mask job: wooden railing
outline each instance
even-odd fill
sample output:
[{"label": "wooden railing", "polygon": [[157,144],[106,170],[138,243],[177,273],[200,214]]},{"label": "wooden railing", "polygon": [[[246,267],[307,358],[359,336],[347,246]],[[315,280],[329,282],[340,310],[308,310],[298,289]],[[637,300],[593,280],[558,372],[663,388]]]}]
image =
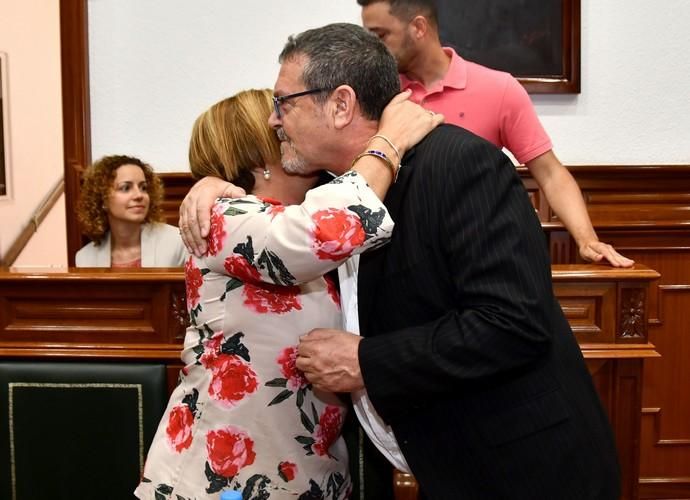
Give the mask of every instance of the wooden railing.
[{"label": "wooden railing", "polygon": [[39,207],[34,213],[15,240],[10,246],[4,257],[0,258],[0,266],[9,267],[13,265],[32,237],[37,232],[39,227],[64,192],[64,181],[62,177],[48,194],[46,198],[42,201]]},{"label": "wooden railing", "polygon": [[[168,386],[171,391],[176,383],[186,319],[184,277],[180,269],[147,269],[127,272],[102,269],[37,270],[3,269],[0,273],[0,358],[36,360],[85,360],[93,362],[117,362],[146,361],[163,363],[167,366]],[[614,428],[622,471],[624,499],[637,499],[642,377],[642,360],[658,356],[647,336],[647,305],[649,284],[659,278],[659,274],[643,265],[628,270],[592,265],[554,265],[553,270],[554,290],[579,342],[591,374]],[[416,499],[417,486],[412,476],[395,473],[394,477],[397,499]]]}]

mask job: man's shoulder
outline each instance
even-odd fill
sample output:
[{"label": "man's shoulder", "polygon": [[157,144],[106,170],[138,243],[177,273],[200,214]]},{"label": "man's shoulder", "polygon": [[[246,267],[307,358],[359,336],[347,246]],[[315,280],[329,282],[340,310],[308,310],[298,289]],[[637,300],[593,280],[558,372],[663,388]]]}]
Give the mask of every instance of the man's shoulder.
[{"label": "man's shoulder", "polygon": [[[494,145],[488,141],[468,130],[454,125],[444,124],[436,128],[429,134],[411,151],[407,162],[426,173],[425,177],[430,176],[435,178],[444,179],[448,169],[457,169],[459,165],[475,162],[480,158],[497,164],[507,159],[503,153]],[[418,179],[414,182],[422,182],[427,183],[430,179]],[[469,170],[474,169],[470,165]]]},{"label": "man's shoulder", "polygon": [[514,78],[510,73],[488,67],[472,61],[465,60],[465,64],[469,75],[476,77],[480,77],[483,79],[498,81],[514,80]]},{"label": "man's shoulder", "polygon": [[499,92],[501,95],[509,89],[513,91],[516,89],[522,89],[521,85],[514,76],[507,72],[498,70],[470,61],[466,61],[467,85],[467,89],[471,89],[474,96],[488,96],[492,99],[499,99]]},{"label": "man's shoulder", "polygon": [[467,87],[471,87],[474,92],[493,94],[497,88],[504,88],[507,86],[521,86],[515,77],[511,74],[502,70],[498,70],[464,58],[450,47],[444,47],[443,51],[449,51],[448,53],[452,54],[452,61],[451,66],[457,74],[462,73],[466,82]]}]

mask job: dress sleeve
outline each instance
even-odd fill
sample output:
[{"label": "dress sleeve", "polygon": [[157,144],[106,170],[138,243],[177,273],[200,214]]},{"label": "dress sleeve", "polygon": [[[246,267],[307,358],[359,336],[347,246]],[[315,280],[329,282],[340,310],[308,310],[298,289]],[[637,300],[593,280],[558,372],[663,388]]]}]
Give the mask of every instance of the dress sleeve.
[{"label": "dress sleeve", "polygon": [[351,256],[386,243],[392,234],[393,222],[383,204],[358,173],[351,171],[326,184],[308,191],[303,204],[288,206],[276,205],[253,196],[237,199],[219,199],[214,205],[208,242],[209,251],[205,259],[206,266],[210,271],[231,276],[243,281],[258,281],[289,286],[310,281],[335,268]]}]

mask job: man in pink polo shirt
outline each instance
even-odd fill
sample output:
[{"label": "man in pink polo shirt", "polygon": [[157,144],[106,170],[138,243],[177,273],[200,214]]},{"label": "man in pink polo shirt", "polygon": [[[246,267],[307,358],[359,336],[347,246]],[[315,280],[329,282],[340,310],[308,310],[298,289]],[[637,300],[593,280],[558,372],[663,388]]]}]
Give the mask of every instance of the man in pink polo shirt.
[{"label": "man in pink polo shirt", "polygon": [[607,261],[616,268],[633,266],[633,261],[619,254],[612,246],[600,241],[595,233],[579,188],[575,180],[554,154],[551,141],[542,126],[525,90],[510,74],[498,71],[464,60],[452,48],[442,47],[439,39],[436,6],[434,0],[357,0],[362,7],[363,25],[379,36],[397,60],[402,89],[412,90],[411,99],[428,109],[443,114],[446,122],[468,129],[499,147],[508,149],[518,161],[526,165],[546,196],[548,202],[575,240],[582,258],[591,262]]}]

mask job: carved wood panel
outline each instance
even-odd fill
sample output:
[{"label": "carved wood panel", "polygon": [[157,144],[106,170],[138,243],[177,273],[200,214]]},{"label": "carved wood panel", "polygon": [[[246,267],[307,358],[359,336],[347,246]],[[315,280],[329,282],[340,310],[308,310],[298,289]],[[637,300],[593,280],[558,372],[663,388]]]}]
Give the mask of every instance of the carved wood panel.
[{"label": "carved wood panel", "polygon": [[[639,235],[629,234],[617,237],[615,232],[603,233],[605,237],[624,253],[639,262],[653,266],[662,276],[649,290],[649,330],[649,340],[662,357],[645,361],[642,400],[642,412],[640,445],[640,498],[656,499],[667,498],[690,498],[690,394],[687,390],[687,384],[690,379],[690,274],[690,233],[686,231],[655,231],[650,234]],[[630,297],[633,304],[636,298]]]},{"label": "carved wood panel", "polygon": [[580,344],[603,342],[615,343],[615,318],[614,313],[616,306],[616,291],[615,284],[608,283],[580,284],[565,284],[557,283],[554,288],[562,308]]},{"label": "carved wood panel", "polygon": [[103,270],[81,270],[68,273],[24,274],[20,272],[3,274],[0,280],[0,356],[76,356],[141,358],[178,360],[180,347],[186,327],[185,291],[182,273],[178,270],[140,270],[136,272],[120,273]]},{"label": "carved wood panel", "polygon": [[[589,167],[573,172],[583,190],[589,211],[600,238],[612,244],[624,254],[658,271],[661,276],[647,291],[648,315],[647,319],[649,342],[654,344],[662,358],[645,360],[642,399],[642,414],[640,436],[640,499],[690,499],[690,392],[686,389],[690,376],[690,296],[690,168],[686,166],[650,167],[637,170],[621,167],[610,169],[608,178]],[[628,339],[639,335],[641,319],[635,308],[640,299],[633,289],[623,301],[621,311],[622,334]]]}]

